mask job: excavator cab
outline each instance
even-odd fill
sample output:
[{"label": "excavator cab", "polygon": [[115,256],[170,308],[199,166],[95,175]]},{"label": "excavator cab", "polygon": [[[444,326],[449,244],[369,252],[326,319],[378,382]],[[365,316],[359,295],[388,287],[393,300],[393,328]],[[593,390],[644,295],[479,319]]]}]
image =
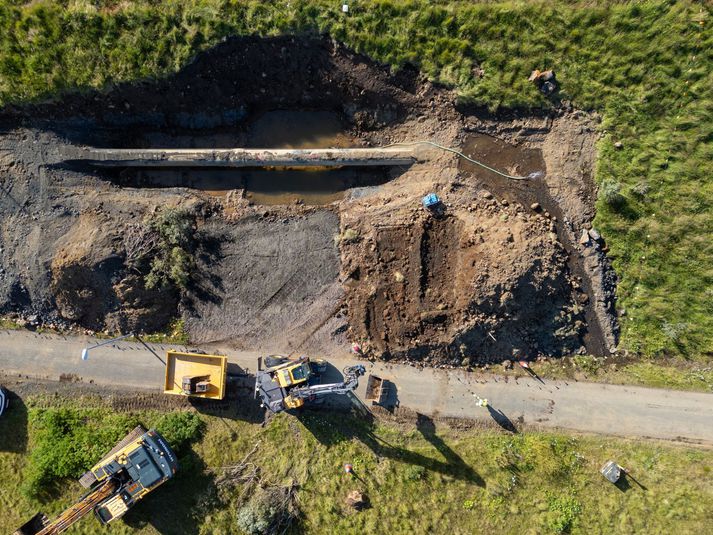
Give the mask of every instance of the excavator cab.
[{"label": "excavator cab", "polygon": [[299,364],[292,364],[276,371],[276,377],[281,387],[285,388],[299,384],[308,381],[312,373],[308,363],[306,361]]},{"label": "excavator cab", "polygon": [[314,359],[304,356],[294,359],[278,355],[271,355],[259,360],[259,367],[265,366],[264,372],[269,374],[276,383],[282,388],[288,389],[305,383],[312,384],[319,381],[320,375],[326,371],[326,362],[320,359]]}]

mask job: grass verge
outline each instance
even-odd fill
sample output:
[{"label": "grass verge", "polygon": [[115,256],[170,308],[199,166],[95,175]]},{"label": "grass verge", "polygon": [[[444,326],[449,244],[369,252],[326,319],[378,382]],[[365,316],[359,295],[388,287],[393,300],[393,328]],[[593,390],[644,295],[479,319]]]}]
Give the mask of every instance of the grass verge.
[{"label": "grass verge", "polygon": [[17,330],[23,328],[16,320],[5,318],[0,317],[0,329],[5,330]]},{"label": "grass verge", "polygon": [[[657,359],[646,359],[602,358],[587,356],[574,356],[530,365],[533,370],[544,379],[579,380],[599,383],[635,385],[647,387],[706,392],[713,392],[713,366],[679,359],[671,359],[664,361]],[[515,365],[513,370],[509,371],[496,367],[492,372],[512,376],[526,376],[526,373]]]},{"label": "grass verge", "polygon": [[[297,496],[301,517],[296,533],[457,533],[669,533],[695,533],[710,522],[713,509],[713,451],[664,443],[534,432],[516,435],[437,422],[422,416],[415,422],[385,420],[369,423],[356,417],[310,411],[298,418],[286,415],[273,418],[266,427],[241,419],[235,407],[216,414],[201,410],[200,440],[190,436],[182,445],[179,474],[108,529],[108,533],[184,533],[223,534],[236,533],[238,508],[249,499],[240,483],[228,489],[217,484],[217,478],[252,452],[247,461],[259,469],[261,480],[276,485],[298,484]],[[171,428],[179,432],[183,419],[193,420],[194,411],[163,414],[155,410],[116,414],[98,398],[54,396],[51,400],[14,400],[12,409],[0,422],[0,524],[13,529],[40,508],[55,515],[81,494],[80,486],[71,478],[55,478],[55,493],[42,504],[17,491],[34,467],[34,448],[51,440],[41,434],[43,422],[51,412],[81,422],[79,428],[106,436],[137,421],[149,426],[171,420]],[[615,486],[605,481],[598,471],[603,463],[614,458],[631,472],[627,485]],[[358,514],[344,505],[347,493],[358,489],[368,495],[370,507]],[[86,518],[67,533],[76,535],[95,533],[99,526],[94,518]],[[344,462],[354,465],[355,477],[344,474]],[[90,447],[74,449],[87,456]]]}]

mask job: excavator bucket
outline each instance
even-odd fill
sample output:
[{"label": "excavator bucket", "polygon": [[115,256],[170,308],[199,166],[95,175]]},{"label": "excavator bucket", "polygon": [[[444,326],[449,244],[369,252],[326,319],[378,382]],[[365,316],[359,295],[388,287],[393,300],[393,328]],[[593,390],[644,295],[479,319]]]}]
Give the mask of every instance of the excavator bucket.
[{"label": "excavator bucket", "polygon": [[376,405],[381,404],[386,400],[388,393],[388,382],[377,376],[373,375],[369,375],[367,382],[365,399]]},{"label": "excavator bucket", "polygon": [[41,512],[36,513],[29,521],[24,524],[13,533],[13,535],[34,535],[38,533],[44,529],[49,523],[49,521],[45,514]]}]

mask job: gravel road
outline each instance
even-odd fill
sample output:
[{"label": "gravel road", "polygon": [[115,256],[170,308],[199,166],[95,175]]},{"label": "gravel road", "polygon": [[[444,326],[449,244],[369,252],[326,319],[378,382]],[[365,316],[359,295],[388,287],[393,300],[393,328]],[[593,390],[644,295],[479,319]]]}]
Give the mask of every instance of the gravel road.
[{"label": "gravel road", "polygon": [[[664,439],[713,446],[713,394],[578,382],[548,381],[542,382],[530,377],[506,381],[504,377],[458,370],[448,371],[368,362],[368,372],[392,381],[396,386],[400,406],[429,415],[486,420],[493,418],[532,425],[611,435]],[[82,348],[96,341],[88,338],[38,334],[26,331],[0,331],[0,373],[55,380],[73,380],[133,388],[158,390],[163,383],[163,364],[138,343],[118,343],[91,350],[87,362],[80,359]],[[221,351],[219,346],[201,349],[229,354],[230,360],[248,371],[255,371],[258,352]],[[328,359],[338,370],[355,361],[346,353]],[[475,395],[490,400],[491,410],[477,406]],[[160,357],[171,346],[151,344]],[[362,381],[356,394],[363,399],[366,381]]]}]

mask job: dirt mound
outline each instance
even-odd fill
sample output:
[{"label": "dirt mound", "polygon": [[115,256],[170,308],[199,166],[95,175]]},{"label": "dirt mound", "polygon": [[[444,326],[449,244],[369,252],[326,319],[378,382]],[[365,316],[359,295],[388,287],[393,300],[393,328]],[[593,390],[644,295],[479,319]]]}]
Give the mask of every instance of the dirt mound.
[{"label": "dirt mound", "polygon": [[[451,365],[509,358],[513,350],[556,355],[579,350],[601,317],[611,311],[611,288],[600,283],[602,249],[584,252],[569,243],[592,220],[594,194],[591,182],[594,130],[565,111],[504,119],[458,109],[452,92],[432,85],[410,68],[397,74],[326,38],[232,38],[199,56],[179,73],[166,79],[117,86],[108,91],[67,95],[53,102],[0,111],[0,211],[0,313],[38,314],[40,323],[76,323],[99,330],[158,330],[180,312],[194,342],[224,341],[248,350],[342,352],[349,341],[363,341],[380,355]],[[528,165],[546,168],[542,182],[493,182],[481,170],[460,165],[456,155],[419,144],[417,162],[409,167],[380,171],[378,177],[337,170],[333,176],[300,176],[303,189],[331,204],[316,209],[288,187],[294,171],[275,177],[272,170],[239,175],[233,170],[108,171],[68,164],[61,158],[67,144],[102,147],[238,147],[269,140],[292,145],[301,127],[283,125],[284,114],[255,128],[266,112],[328,113],[344,130],[319,142],[368,146],[428,140],[469,151],[468,136],[474,130],[540,150],[544,156],[511,165],[508,151],[494,165],[510,173],[525,174]],[[140,275],[126,265],[122,236],[157,205],[194,209],[197,221],[196,267],[186,291],[147,290]],[[419,204],[422,195],[436,191],[447,203],[445,218],[429,218]],[[278,193],[283,205],[261,207],[258,200]],[[588,261],[577,265],[574,254],[591,253]],[[528,195],[543,205],[539,213],[531,209]]]},{"label": "dirt mound", "polygon": [[575,302],[564,251],[552,231],[550,222],[546,217],[526,214],[522,206],[501,205],[488,194],[468,188],[453,199],[455,205],[476,198],[466,206],[452,207],[440,218],[432,217],[419,207],[415,198],[412,210],[404,210],[400,219],[392,219],[387,226],[369,224],[370,218],[365,216],[355,228],[360,238],[342,245],[343,275],[346,281],[350,325],[355,339],[368,341],[377,353],[403,358],[447,361],[453,364],[484,362],[493,358],[501,360],[517,348],[527,355],[537,351],[553,355],[576,350],[580,347],[581,311]]},{"label": "dirt mound", "polygon": [[128,273],[124,265],[123,251],[120,245],[122,239],[114,222],[109,218],[94,214],[86,214],[79,217],[76,223],[59,241],[51,266],[51,290],[57,311],[61,318],[94,330],[107,329],[113,332],[128,332],[136,330],[156,330],[162,327],[175,316],[178,302],[176,293],[167,289],[146,290],[141,277]]},{"label": "dirt mound", "polygon": [[59,240],[58,247],[51,264],[52,278],[51,288],[59,314],[66,319],[91,328],[101,328],[106,313],[116,306],[116,297],[111,290],[111,277],[121,264],[121,259],[117,257],[112,246],[112,242],[116,235],[102,218],[88,214],[80,216],[73,227]]}]

